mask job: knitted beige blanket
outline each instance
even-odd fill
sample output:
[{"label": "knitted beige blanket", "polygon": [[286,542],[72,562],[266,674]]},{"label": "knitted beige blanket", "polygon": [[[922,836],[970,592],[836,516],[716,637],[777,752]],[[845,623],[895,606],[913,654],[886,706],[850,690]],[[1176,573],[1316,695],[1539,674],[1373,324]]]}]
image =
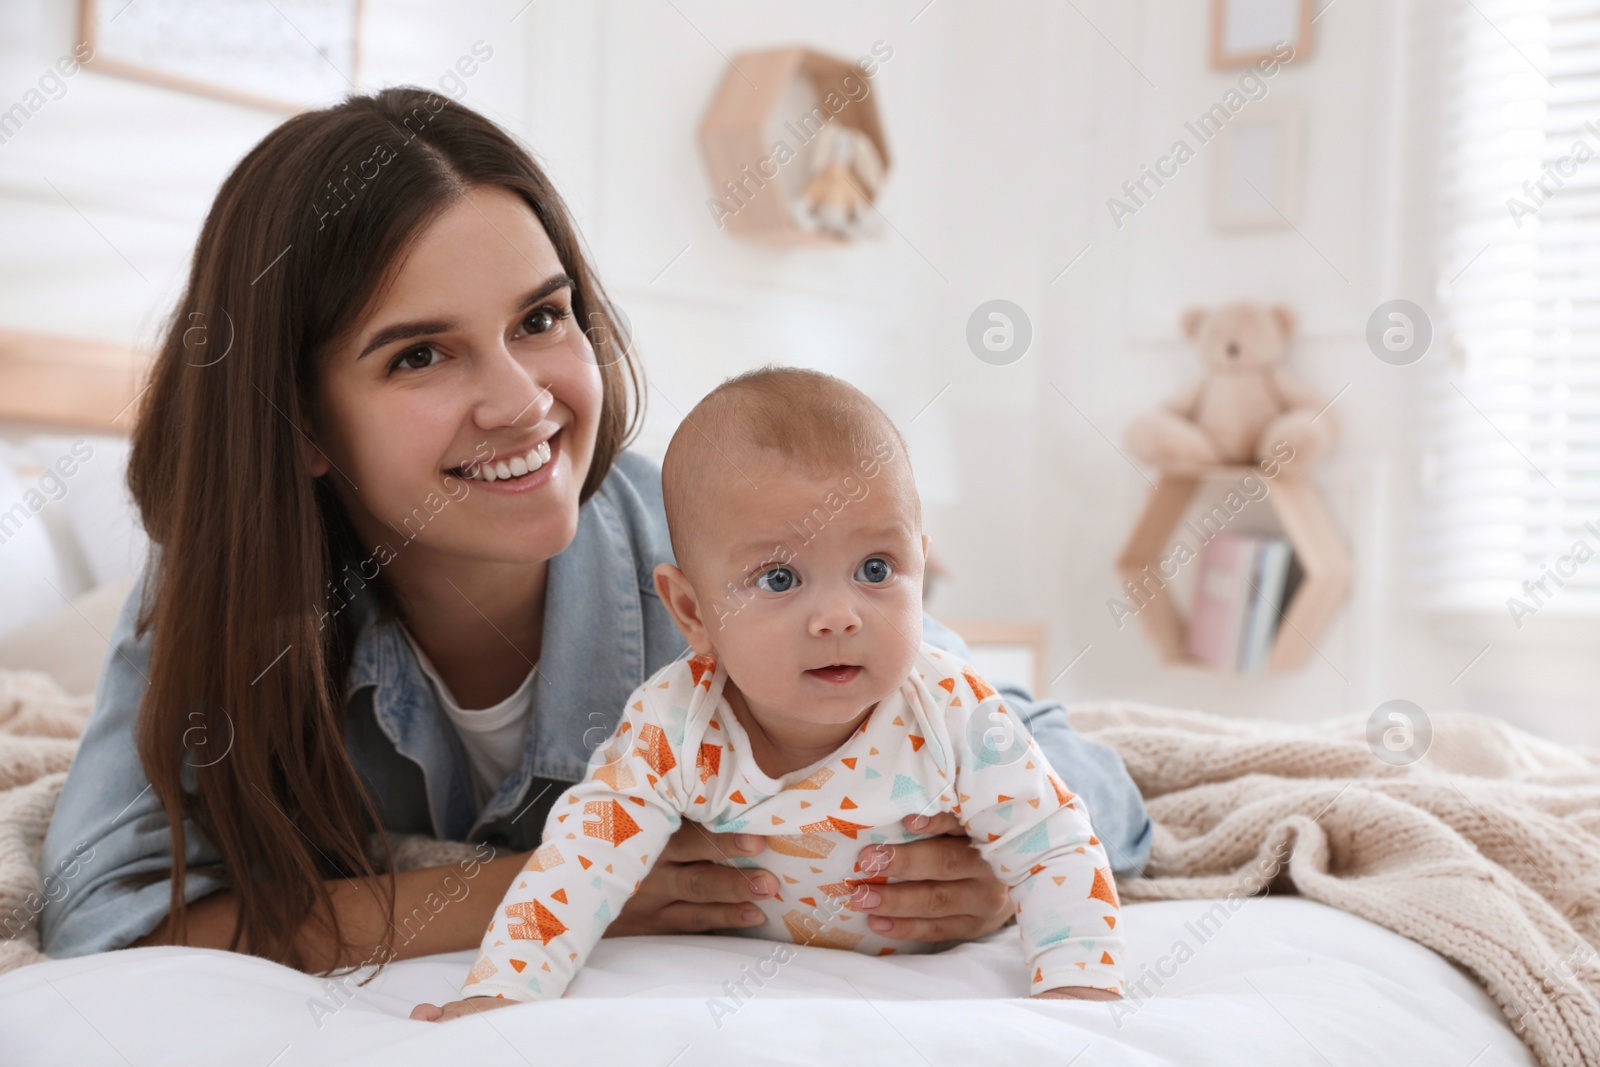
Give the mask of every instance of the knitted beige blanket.
[{"label": "knitted beige blanket", "polygon": [[0,670],[0,973],[47,958],[40,953],[37,920],[43,904],[43,885],[37,868],[50,818],[91,706],[89,698],[70,698],[51,677],[38,672]]},{"label": "knitted beige blanket", "polygon": [[[1600,1065],[1600,750],[1562,748],[1489,718],[1459,713],[1434,715],[1432,744],[1424,758],[1406,767],[1381,762],[1366,744],[1366,718],[1336,719],[1315,727],[1274,724],[1131,704],[1109,703],[1075,707],[1068,712],[1075,729],[1118,750],[1146,799],[1156,832],[1145,876],[1118,882],[1124,899],[1235,898],[1266,892],[1296,892],[1390,928],[1457,962],[1480,980],[1544,1067]],[[90,699],[69,697],[43,673],[0,671],[0,973],[41,960],[37,927],[42,887],[37,867],[49,818],[90,708]],[[444,843],[396,836],[396,868],[423,867]]]},{"label": "knitted beige blanket", "polygon": [[1484,716],[1451,712],[1432,715],[1432,744],[1418,761],[1402,767],[1383,761],[1368,744],[1366,716],[1334,719],[1314,727],[1273,724],[1125,703],[1104,703],[1071,708],[1068,718],[1082,734],[1116,748],[1144,796],[1155,828],[1152,852],[1143,877],[1118,881],[1120,895],[1131,900],[1245,897],[1266,891],[1297,893],[1385,926],[1458,963],[1481,982],[1543,1067],[1600,1065],[1600,750],[1561,747]]},{"label": "knitted beige blanket", "polygon": [[[38,868],[49,821],[93,702],[90,697],[69,697],[51,676],[36,672],[0,669],[0,974],[49,958],[40,951],[38,920],[46,892]],[[387,834],[397,871],[452,863],[472,855],[481,858],[481,850],[460,843],[438,841],[420,834]],[[374,860],[380,856],[374,839]]]}]

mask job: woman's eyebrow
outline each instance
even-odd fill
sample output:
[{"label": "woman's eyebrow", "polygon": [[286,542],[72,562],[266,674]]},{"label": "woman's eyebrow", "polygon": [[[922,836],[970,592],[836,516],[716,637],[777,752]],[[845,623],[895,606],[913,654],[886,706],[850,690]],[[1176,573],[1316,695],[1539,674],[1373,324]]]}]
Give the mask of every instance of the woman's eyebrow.
[{"label": "woman's eyebrow", "polygon": [[[366,344],[358,356],[358,360],[370,353],[393,343],[428,334],[445,332],[456,328],[456,322],[444,320],[427,320],[392,324],[377,331]],[[524,296],[517,305],[517,311],[523,311],[545,298],[562,289],[573,287],[574,283],[568,275],[563,273],[551,276]]]}]

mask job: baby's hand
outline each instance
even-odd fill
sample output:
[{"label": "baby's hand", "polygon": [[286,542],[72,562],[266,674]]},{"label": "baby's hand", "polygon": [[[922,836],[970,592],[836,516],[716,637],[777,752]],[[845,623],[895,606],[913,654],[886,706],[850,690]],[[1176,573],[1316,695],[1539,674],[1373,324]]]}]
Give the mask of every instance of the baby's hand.
[{"label": "baby's hand", "polygon": [[1095,987],[1075,986],[1077,987],[1059,987],[1047,990],[1031,995],[1030,999],[1075,999],[1099,1001],[1119,1000],[1123,999],[1120,993],[1112,990]]},{"label": "baby's hand", "polygon": [[467,1015],[519,1003],[514,1000],[499,997],[477,996],[447,1003],[441,1007],[430,1003],[416,1005],[409,1017],[414,1020],[438,1022],[447,1021]]}]

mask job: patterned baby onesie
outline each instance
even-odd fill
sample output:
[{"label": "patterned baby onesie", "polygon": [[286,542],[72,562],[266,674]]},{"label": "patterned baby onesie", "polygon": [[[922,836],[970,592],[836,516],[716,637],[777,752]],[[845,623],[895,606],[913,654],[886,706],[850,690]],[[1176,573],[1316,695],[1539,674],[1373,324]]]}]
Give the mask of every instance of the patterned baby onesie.
[{"label": "patterned baby onesie", "polygon": [[915,671],[834,754],[775,780],[757,767],[746,732],[722,695],[727,673],[713,654],[672,662],[634,691],[615,733],[593,755],[588,774],[555,801],[538,848],[498,905],[462,994],[525,1000],[558,999],[684,818],[703,824],[708,831],[764,834],[767,848],[729,864],[768,869],[780,882],[776,895],[756,901],[767,921],[738,931],[749,936],[877,954],[932,950],[932,943],[889,939],[868,928],[865,914],[846,906],[859,884],[891,880],[863,875],[855,856],[870,843],[900,844],[919,838],[902,824],[903,815],[954,812],[979,851],[1013,892],[1031,993],[1061,986],[1088,986],[1122,992],[1124,952],[1116,890],[1104,848],[1093,833],[1083,804],[1054,772],[1021,721],[974,671],[958,658],[924,641]]}]

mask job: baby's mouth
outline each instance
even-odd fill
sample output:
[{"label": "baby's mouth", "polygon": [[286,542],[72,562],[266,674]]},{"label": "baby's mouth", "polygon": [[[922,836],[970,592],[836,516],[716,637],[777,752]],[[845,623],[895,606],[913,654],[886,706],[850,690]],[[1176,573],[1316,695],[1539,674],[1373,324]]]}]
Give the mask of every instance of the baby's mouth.
[{"label": "baby's mouth", "polygon": [[805,673],[809,676],[828,683],[839,685],[847,684],[855,679],[864,670],[861,666],[840,663],[807,670]]}]

